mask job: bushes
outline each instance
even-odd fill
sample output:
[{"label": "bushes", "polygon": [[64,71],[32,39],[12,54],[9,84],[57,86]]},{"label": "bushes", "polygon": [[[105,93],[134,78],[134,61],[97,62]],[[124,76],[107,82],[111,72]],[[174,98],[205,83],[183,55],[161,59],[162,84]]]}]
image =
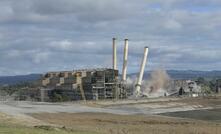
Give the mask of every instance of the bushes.
[{"label": "bushes", "polygon": [[204,84],[201,88],[202,92],[206,94],[211,94],[212,92],[211,88],[209,86],[205,85]]},{"label": "bushes", "polygon": [[51,97],[51,101],[54,102],[59,102],[70,101],[71,99],[72,98],[67,95],[56,92],[53,92]]}]

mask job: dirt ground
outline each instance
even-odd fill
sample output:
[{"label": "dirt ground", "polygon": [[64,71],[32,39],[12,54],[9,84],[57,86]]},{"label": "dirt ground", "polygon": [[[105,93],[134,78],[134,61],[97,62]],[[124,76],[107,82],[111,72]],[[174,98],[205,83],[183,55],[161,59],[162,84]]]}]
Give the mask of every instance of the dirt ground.
[{"label": "dirt ground", "polygon": [[135,115],[121,115],[102,113],[58,113],[50,114],[52,113],[42,113],[40,114],[32,114],[33,117],[40,120],[53,124],[56,124],[77,130],[86,130],[92,132],[97,132],[103,134],[220,134],[221,130],[221,124],[217,123],[199,121],[195,120],[184,119],[159,116]]},{"label": "dirt ground", "polygon": [[[31,102],[0,102],[0,126],[6,122],[11,126],[11,124],[21,124],[32,128],[45,126],[56,127],[60,128],[66,132],[66,128],[72,130],[79,132],[86,132],[86,134],[128,134],[220,134],[221,130],[221,109],[221,96],[216,97],[184,98],[169,98],[147,99],[140,100],[102,101],[77,102],[59,103]],[[172,114],[166,114],[168,113],[174,113]],[[211,121],[215,120],[215,122]]]},{"label": "dirt ground", "polygon": [[132,111],[136,114],[128,114],[106,113],[100,113],[94,112],[68,113],[65,112],[61,113],[31,113],[32,117],[48,123],[64,126],[70,128],[77,130],[84,130],[97,133],[106,134],[220,134],[221,130],[221,122],[213,122],[197,120],[194,120],[190,118],[187,119],[175,117],[170,117],[159,115],[155,115],[159,112],[176,111],[185,111],[192,108],[194,110],[202,108],[202,110],[205,108],[219,108],[221,104],[221,97],[209,97],[205,98],[184,98],[160,99],[132,101],[111,102],[111,101],[90,102],[85,105],[93,107],[116,110]]},{"label": "dirt ground", "polygon": [[89,112],[96,113],[106,113],[126,115],[142,114],[146,114],[148,115],[164,113],[170,112],[185,111],[208,109],[214,108],[221,107],[221,97],[201,98],[160,98],[154,99],[132,100],[123,100],[115,101],[111,100],[105,101],[97,101],[77,102],[52,103],[42,102],[17,101],[0,101],[0,112],[5,113],[12,115],[24,115],[30,113],[79,113],[86,112],[91,113]]}]

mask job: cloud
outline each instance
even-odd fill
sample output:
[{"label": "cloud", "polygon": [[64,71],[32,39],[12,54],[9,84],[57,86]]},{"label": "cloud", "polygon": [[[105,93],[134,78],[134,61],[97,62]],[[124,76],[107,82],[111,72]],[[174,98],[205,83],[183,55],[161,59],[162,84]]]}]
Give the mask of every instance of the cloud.
[{"label": "cloud", "polygon": [[165,22],[165,28],[171,30],[181,29],[182,27],[182,25],[178,22],[174,20],[167,20],[169,21]]},{"label": "cloud", "polygon": [[[106,0],[97,0],[96,2],[89,0],[74,1],[72,0],[46,0],[42,1],[36,0],[21,0],[18,2],[14,0],[4,1],[1,2],[1,9],[5,9],[0,13],[1,20],[0,22],[11,23],[15,22],[24,23],[44,23],[53,21],[57,21],[61,22],[69,19],[65,17],[70,17],[71,19],[75,19],[78,21],[87,22],[85,23],[94,22],[113,21],[118,20],[124,18],[133,13],[134,12],[128,12],[129,8],[133,5],[123,4],[126,2],[123,0],[114,0],[110,1]],[[64,20],[57,19],[64,17]]]},{"label": "cloud", "polygon": [[219,51],[221,47],[220,45],[221,23],[221,2],[218,0],[204,0],[200,1],[196,0],[166,0],[140,0],[136,1],[132,0],[95,0],[97,1],[85,0],[76,1],[70,0],[19,0],[0,0],[0,6],[1,10],[0,17],[0,75],[4,75],[23,74],[32,72],[37,73],[56,70],[71,70],[77,68],[111,67],[112,51],[112,38],[117,36],[119,70],[122,65],[124,38],[129,38],[129,72],[138,72],[144,46],[150,46],[150,52],[147,69],[152,69],[162,67],[166,69],[189,69],[212,70],[218,70],[221,66],[218,57],[220,57]]},{"label": "cloud", "polygon": [[[37,64],[40,63],[41,63],[48,60],[49,58],[50,53],[46,52],[38,52],[40,53],[35,53],[37,54],[33,55],[33,62]],[[43,63],[46,64],[47,64],[47,62]],[[51,58],[52,58],[52,57],[51,56]]]}]

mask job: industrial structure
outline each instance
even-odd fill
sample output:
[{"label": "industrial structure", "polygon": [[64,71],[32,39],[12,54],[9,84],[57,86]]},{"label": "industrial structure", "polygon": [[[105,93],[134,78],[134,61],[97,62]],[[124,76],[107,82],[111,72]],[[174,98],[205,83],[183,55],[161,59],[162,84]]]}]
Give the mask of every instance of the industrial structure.
[{"label": "industrial structure", "polygon": [[[113,38],[113,68],[108,68],[88,69],[68,71],[56,72],[49,72],[45,74],[42,78],[41,99],[43,101],[48,101],[52,98],[54,94],[64,95],[72,100],[91,100],[114,99],[122,99],[127,98],[128,94],[131,94],[127,88],[126,84],[127,74],[128,52],[128,39],[125,39],[124,50],[123,64],[122,73],[122,79],[119,78],[119,73],[117,65],[117,49],[116,38]],[[144,55],[141,66],[139,75],[138,80],[136,85],[135,96],[138,97],[140,93],[140,88],[143,77],[146,62],[148,53],[148,47],[145,47],[144,51]]]},{"label": "industrial structure", "polygon": [[221,91],[221,79],[217,79],[219,80],[216,80],[216,93],[220,93]]},{"label": "industrial structure", "polygon": [[189,80],[171,80],[169,86],[170,84],[170,91],[168,95],[171,96],[175,96],[173,95],[178,96],[176,95],[181,96],[185,96],[196,97],[201,95],[202,94],[201,90],[201,86],[198,85],[195,81]]},{"label": "industrial structure", "polygon": [[65,95],[69,96],[72,100],[88,100],[109,99],[126,98],[126,93],[125,91],[122,87],[121,89],[121,85],[118,81],[118,70],[116,70],[105,68],[102,68],[98,69],[93,69],[77,70],[62,72],[50,72],[48,73],[43,77],[42,84],[45,89],[46,94],[48,94],[48,92],[56,92]]},{"label": "industrial structure", "polygon": [[144,54],[141,65],[140,70],[140,72],[138,76],[136,85],[135,86],[135,91],[134,95],[137,97],[141,96],[141,90],[140,92],[141,88],[142,81],[143,79],[144,71],[147,59],[149,49],[150,48],[146,47],[144,49]]}]

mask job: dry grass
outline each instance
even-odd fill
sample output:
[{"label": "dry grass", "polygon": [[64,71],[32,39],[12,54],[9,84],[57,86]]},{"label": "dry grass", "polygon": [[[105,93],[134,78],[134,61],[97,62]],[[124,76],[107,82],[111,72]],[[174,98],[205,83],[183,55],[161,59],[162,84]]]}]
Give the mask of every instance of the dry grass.
[{"label": "dry grass", "polygon": [[[71,129],[66,128],[64,127],[52,125],[42,125],[46,123],[42,123],[41,125],[34,126],[32,125],[36,125],[36,124],[35,120],[29,120],[29,121],[25,119],[19,118],[12,116],[10,116],[6,114],[0,113],[0,134],[97,134],[99,133],[94,133],[90,131],[82,131]],[[29,119],[31,119],[30,117]]]},{"label": "dry grass", "polygon": [[221,131],[221,125],[219,124],[191,120],[174,118],[165,117],[157,116],[132,115],[117,115],[102,113],[103,114],[95,113],[84,113],[72,114],[66,113],[54,114],[50,114],[44,113],[46,114],[34,114],[33,117],[45,121],[49,123],[57,124],[61,125],[78,130],[85,130],[93,132],[96,132],[104,134],[219,134]]}]

